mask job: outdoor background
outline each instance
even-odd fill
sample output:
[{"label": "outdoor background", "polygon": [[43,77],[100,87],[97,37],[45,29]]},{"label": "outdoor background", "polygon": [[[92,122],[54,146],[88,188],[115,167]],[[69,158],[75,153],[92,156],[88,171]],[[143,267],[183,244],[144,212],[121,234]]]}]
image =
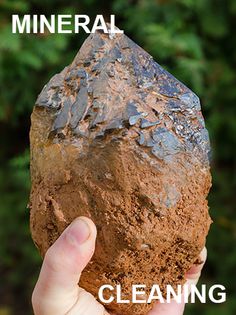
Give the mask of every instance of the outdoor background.
[{"label": "outdoor background", "polygon": [[87,35],[83,33],[76,35],[43,35],[11,34],[11,14],[89,14],[92,20],[96,14],[102,14],[107,17],[111,14],[116,14],[117,23],[130,37],[151,54],[163,66],[200,96],[204,115],[210,135],[212,147],[212,164],[213,186],[209,198],[210,212],[214,221],[208,237],[208,261],[203,273],[202,282],[209,285],[219,283],[227,287],[227,302],[223,304],[189,305],[185,315],[236,315],[236,252],[235,248],[236,236],[236,176],[236,149],[236,37],[234,33],[236,28],[236,0],[115,0],[111,1],[91,0],[78,1],[74,0],[60,1],[33,0],[29,1],[17,0],[0,0],[0,6],[0,197],[0,315],[32,315],[30,303],[31,293],[39,271],[41,260],[31,240],[29,228],[29,212],[27,205],[30,187],[29,166],[29,141],[30,115],[37,96],[50,77],[70,63]]}]

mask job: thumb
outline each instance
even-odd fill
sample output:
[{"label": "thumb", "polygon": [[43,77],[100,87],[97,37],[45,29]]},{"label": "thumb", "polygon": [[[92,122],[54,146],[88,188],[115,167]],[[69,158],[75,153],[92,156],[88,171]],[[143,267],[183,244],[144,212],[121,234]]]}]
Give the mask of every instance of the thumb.
[{"label": "thumb", "polygon": [[37,284],[36,285],[32,297],[32,302],[35,314],[64,314],[77,302],[79,290],[78,284],[81,273],[93,255],[95,247],[96,232],[96,228],[93,222],[89,219],[85,217],[79,217],[73,221],[71,225],[67,227],[60,237],[57,240],[48,250],[45,256]]}]

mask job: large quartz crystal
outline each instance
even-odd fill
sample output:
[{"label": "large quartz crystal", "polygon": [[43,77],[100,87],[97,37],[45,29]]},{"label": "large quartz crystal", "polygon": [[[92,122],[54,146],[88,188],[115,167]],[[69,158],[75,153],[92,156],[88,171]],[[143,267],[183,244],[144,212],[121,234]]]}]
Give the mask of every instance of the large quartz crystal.
[{"label": "large quartz crystal", "polygon": [[[208,213],[207,197],[211,183],[208,157],[210,149],[208,135],[201,112],[199,98],[189,89],[156,63],[150,55],[123,34],[106,34],[98,32],[88,37],[79,51],[73,62],[60,73],[55,75],[43,89],[36,102],[32,115],[32,124],[30,133],[32,190],[30,200],[32,237],[42,256],[73,219],[81,215],[90,217],[96,224],[98,231],[96,250],[92,260],[82,274],[80,285],[97,297],[99,287],[105,284],[121,285],[124,298],[131,298],[131,284],[145,284],[147,293],[154,284],[159,284],[164,293],[168,283],[174,287],[185,282],[185,274],[197,258],[204,245],[211,220]],[[118,304],[114,302],[107,305],[107,309],[128,315],[144,315],[151,306],[147,304]]]}]

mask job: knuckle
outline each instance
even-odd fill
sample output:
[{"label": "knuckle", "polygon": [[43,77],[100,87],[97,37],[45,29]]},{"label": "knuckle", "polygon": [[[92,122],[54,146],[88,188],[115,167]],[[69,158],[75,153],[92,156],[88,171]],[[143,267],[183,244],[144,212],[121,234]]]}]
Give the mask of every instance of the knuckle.
[{"label": "knuckle", "polygon": [[45,255],[44,259],[44,263],[46,266],[46,267],[50,273],[59,273],[62,268],[62,261],[63,261],[61,256],[56,254],[53,248],[49,248]]}]

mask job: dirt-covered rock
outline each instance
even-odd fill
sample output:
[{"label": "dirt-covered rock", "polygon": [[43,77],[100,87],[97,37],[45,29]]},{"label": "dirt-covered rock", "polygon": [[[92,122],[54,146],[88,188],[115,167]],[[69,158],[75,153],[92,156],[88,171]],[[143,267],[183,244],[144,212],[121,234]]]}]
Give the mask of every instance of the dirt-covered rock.
[{"label": "dirt-covered rock", "polygon": [[[30,133],[32,190],[30,200],[32,237],[42,256],[74,218],[81,215],[90,217],[96,224],[98,231],[96,250],[91,262],[82,274],[80,286],[97,296],[99,286],[104,284],[121,285],[125,299],[130,297],[132,284],[145,284],[149,290],[153,284],[159,284],[164,292],[167,284],[175,285],[185,283],[184,274],[196,260],[205,243],[210,223],[206,198],[211,184],[208,156],[210,149],[208,135],[201,112],[200,100],[195,94],[156,63],[150,55],[123,34],[109,35],[97,32],[87,38],[71,65],[67,67],[60,73],[55,75],[43,89],[36,102],[32,115],[32,124]],[[144,304],[118,304],[114,303],[107,305],[108,309],[128,315],[144,315],[151,306]]]}]

